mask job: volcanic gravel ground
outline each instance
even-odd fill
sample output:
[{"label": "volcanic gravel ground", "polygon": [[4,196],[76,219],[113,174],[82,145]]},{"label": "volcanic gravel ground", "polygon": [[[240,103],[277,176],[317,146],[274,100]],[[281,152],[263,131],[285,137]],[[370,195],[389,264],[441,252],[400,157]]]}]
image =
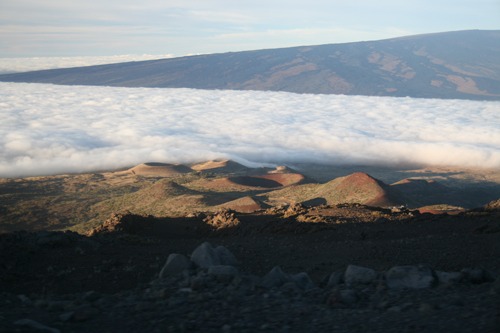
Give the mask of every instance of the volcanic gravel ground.
[{"label": "volcanic gravel ground", "polygon": [[[204,215],[174,219],[120,215],[115,215],[108,224],[89,237],[69,232],[17,232],[0,235],[0,332],[250,332],[259,331],[282,332],[495,332],[499,328],[500,272],[500,217],[498,211],[472,211],[457,215],[433,215],[407,211],[395,212],[356,205],[245,214],[225,213],[230,223],[215,230]],[[224,245],[238,260],[239,275],[230,278],[210,275],[203,267],[160,279],[158,275],[170,253],[178,253],[189,257],[195,248],[206,241],[214,245]],[[392,289],[387,287],[382,273],[394,266],[425,264],[434,271],[457,272],[471,268],[482,274],[476,279],[466,274],[459,282],[435,285],[424,289]],[[342,280],[328,284],[328,277],[336,271],[342,277],[349,264],[373,269],[379,273],[377,279],[366,284],[349,285]],[[305,287],[292,282],[270,287],[262,283],[262,277],[277,265],[287,274],[306,272],[315,284]]]}]

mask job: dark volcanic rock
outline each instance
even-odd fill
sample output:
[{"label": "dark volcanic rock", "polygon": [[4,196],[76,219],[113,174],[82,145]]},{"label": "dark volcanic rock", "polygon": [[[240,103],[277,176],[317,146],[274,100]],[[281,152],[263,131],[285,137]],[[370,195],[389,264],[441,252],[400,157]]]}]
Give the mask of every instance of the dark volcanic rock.
[{"label": "dark volcanic rock", "polygon": [[389,288],[394,289],[402,289],[406,288],[413,289],[418,289],[429,288],[434,285],[436,279],[431,269],[425,266],[419,265],[421,266],[396,266],[388,270],[385,275],[386,283]]},{"label": "dark volcanic rock", "polygon": [[170,254],[164,266],[160,272],[158,277],[162,278],[171,275],[175,275],[180,274],[184,271],[192,267],[192,262],[186,257],[180,254]]},{"label": "dark volcanic rock", "polygon": [[[74,233],[63,235],[71,241],[37,244],[37,240],[45,237],[59,239],[59,234],[19,232],[0,235],[0,332],[36,332],[36,323],[61,332],[244,332],[265,331],[288,332],[441,332],[495,332],[497,327],[500,261],[497,233],[477,233],[476,227],[496,219],[496,212],[471,212],[466,214],[435,216],[429,215],[411,216],[403,212],[372,210],[360,205],[319,208],[325,222],[306,223],[282,218],[283,211],[276,215],[256,215],[234,214],[240,221],[234,234],[221,230],[202,230],[190,227],[191,219],[156,219],[144,217],[144,230],[152,228],[149,233],[101,232],[90,238]],[[189,269],[179,268],[180,273],[159,275],[169,254],[178,253],[172,257],[189,266],[189,254],[198,250],[212,257],[207,265]],[[98,244],[94,249],[81,252],[86,241]],[[429,266],[417,266],[418,262],[429,262]],[[325,276],[330,277],[323,283],[317,282]],[[141,225],[140,216],[134,220]]]}]

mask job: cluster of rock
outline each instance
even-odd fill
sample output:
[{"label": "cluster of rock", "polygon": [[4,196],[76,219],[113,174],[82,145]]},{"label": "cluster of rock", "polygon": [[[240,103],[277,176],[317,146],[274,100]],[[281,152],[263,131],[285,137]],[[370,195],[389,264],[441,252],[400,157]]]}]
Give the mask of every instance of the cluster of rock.
[{"label": "cluster of rock", "polygon": [[[481,268],[466,268],[459,272],[453,272],[435,271],[425,265],[395,266],[384,272],[378,272],[370,268],[349,264],[344,272],[334,272],[326,278],[317,287],[306,272],[302,272],[294,274],[286,274],[278,265],[261,278],[253,276],[246,276],[261,288],[276,288],[288,284],[303,290],[307,290],[322,287],[329,289],[341,286],[348,288],[363,285],[375,285],[394,290],[409,289],[421,289],[434,287],[438,285],[451,285],[457,283],[476,283],[493,282],[495,278],[492,273]],[[210,275],[220,280],[229,281],[236,278],[240,278],[245,275],[238,270],[238,262],[233,254],[223,246],[213,247],[209,242],[204,242],[193,251],[190,258],[180,254],[170,254],[159,275],[159,279],[180,275],[186,276],[190,281],[195,280],[198,275]]]},{"label": "cluster of rock", "polygon": [[203,219],[204,222],[216,230],[233,227],[237,226],[240,222],[236,216],[236,212],[232,210],[228,209],[223,209],[215,213],[210,214]]},{"label": "cluster of rock", "polygon": [[492,201],[485,205],[484,209],[487,211],[500,211],[500,199],[498,199],[493,201]]},{"label": "cluster of rock", "polygon": [[127,211],[122,213],[114,213],[101,225],[97,227],[90,230],[87,234],[88,236],[92,236],[96,235],[100,233],[106,233],[120,231],[130,233],[136,233],[142,228],[142,224],[137,221],[143,221],[145,217],[134,215]]},{"label": "cluster of rock", "polygon": [[[445,327],[450,332],[488,332],[493,326],[491,317],[495,310],[485,302],[500,295],[500,279],[486,270],[479,268],[465,269],[459,272],[447,272],[435,271],[425,265],[395,266],[384,272],[349,264],[344,271],[332,273],[321,282],[315,283],[306,272],[290,274],[276,266],[262,277],[240,271],[237,259],[227,248],[204,242],[188,256],[176,253],[170,254],[157,277],[148,284],[110,295],[89,291],[71,295],[45,296],[35,299],[22,295],[0,295],[3,302],[22,303],[25,308],[37,308],[52,313],[45,321],[36,321],[28,317],[10,323],[15,327],[56,333],[64,331],[83,332],[97,329],[110,332],[129,331],[158,332],[253,332],[257,331],[288,332],[301,332],[309,330],[317,332],[400,332],[406,330],[400,323],[420,323],[421,327],[413,327],[408,331],[442,331]],[[474,326],[468,327],[454,317],[473,318]]]}]

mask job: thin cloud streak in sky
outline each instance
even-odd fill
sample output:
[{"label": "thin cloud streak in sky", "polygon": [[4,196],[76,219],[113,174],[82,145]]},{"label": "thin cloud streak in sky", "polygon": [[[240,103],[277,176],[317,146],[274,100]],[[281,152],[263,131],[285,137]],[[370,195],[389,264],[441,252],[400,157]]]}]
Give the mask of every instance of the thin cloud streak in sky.
[{"label": "thin cloud streak in sky", "polygon": [[[347,42],[398,37],[402,35],[474,29],[499,29],[498,13],[500,8],[499,0],[445,0],[437,1],[413,0],[401,1],[387,0],[369,1],[365,0],[307,1],[290,0],[260,1],[192,0],[174,1],[144,0],[140,2],[129,0],[74,0],[70,1],[50,0],[1,0],[0,5],[0,57],[58,56],[67,55],[103,55],[141,53],[157,54],[162,53],[184,54],[201,53],[214,53],[257,49]],[[240,39],[241,33],[252,38]],[[296,34],[295,31],[312,32]]]},{"label": "thin cloud streak in sky", "polygon": [[405,163],[500,168],[500,102],[324,95],[305,95],[277,92],[231,91],[217,91],[201,90],[57,86],[53,85],[0,83],[0,176],[7,177],[90,171],[119,168],[150,161],[174,163],[184,163],[219,158],[229,158],[242,162],[270,163],[317,162],[332,164],[358,163],[367,164],[394,164]]}]

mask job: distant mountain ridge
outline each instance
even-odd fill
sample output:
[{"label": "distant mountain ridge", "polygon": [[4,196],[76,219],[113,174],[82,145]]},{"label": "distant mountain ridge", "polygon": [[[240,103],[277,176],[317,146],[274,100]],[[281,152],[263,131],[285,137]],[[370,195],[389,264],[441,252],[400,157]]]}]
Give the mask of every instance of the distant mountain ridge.
[{"label": "distant mountain ridge", "polygon": [[39,71],[0,75],[0,81],[49,83],[68,85],[86,85],[132,87],[153,87],[282,91],[298,93],[308,93],[436,98],[500,100],[500,30],[470,30],[420,35],[373,41],[235,52],[93,66]]}]

